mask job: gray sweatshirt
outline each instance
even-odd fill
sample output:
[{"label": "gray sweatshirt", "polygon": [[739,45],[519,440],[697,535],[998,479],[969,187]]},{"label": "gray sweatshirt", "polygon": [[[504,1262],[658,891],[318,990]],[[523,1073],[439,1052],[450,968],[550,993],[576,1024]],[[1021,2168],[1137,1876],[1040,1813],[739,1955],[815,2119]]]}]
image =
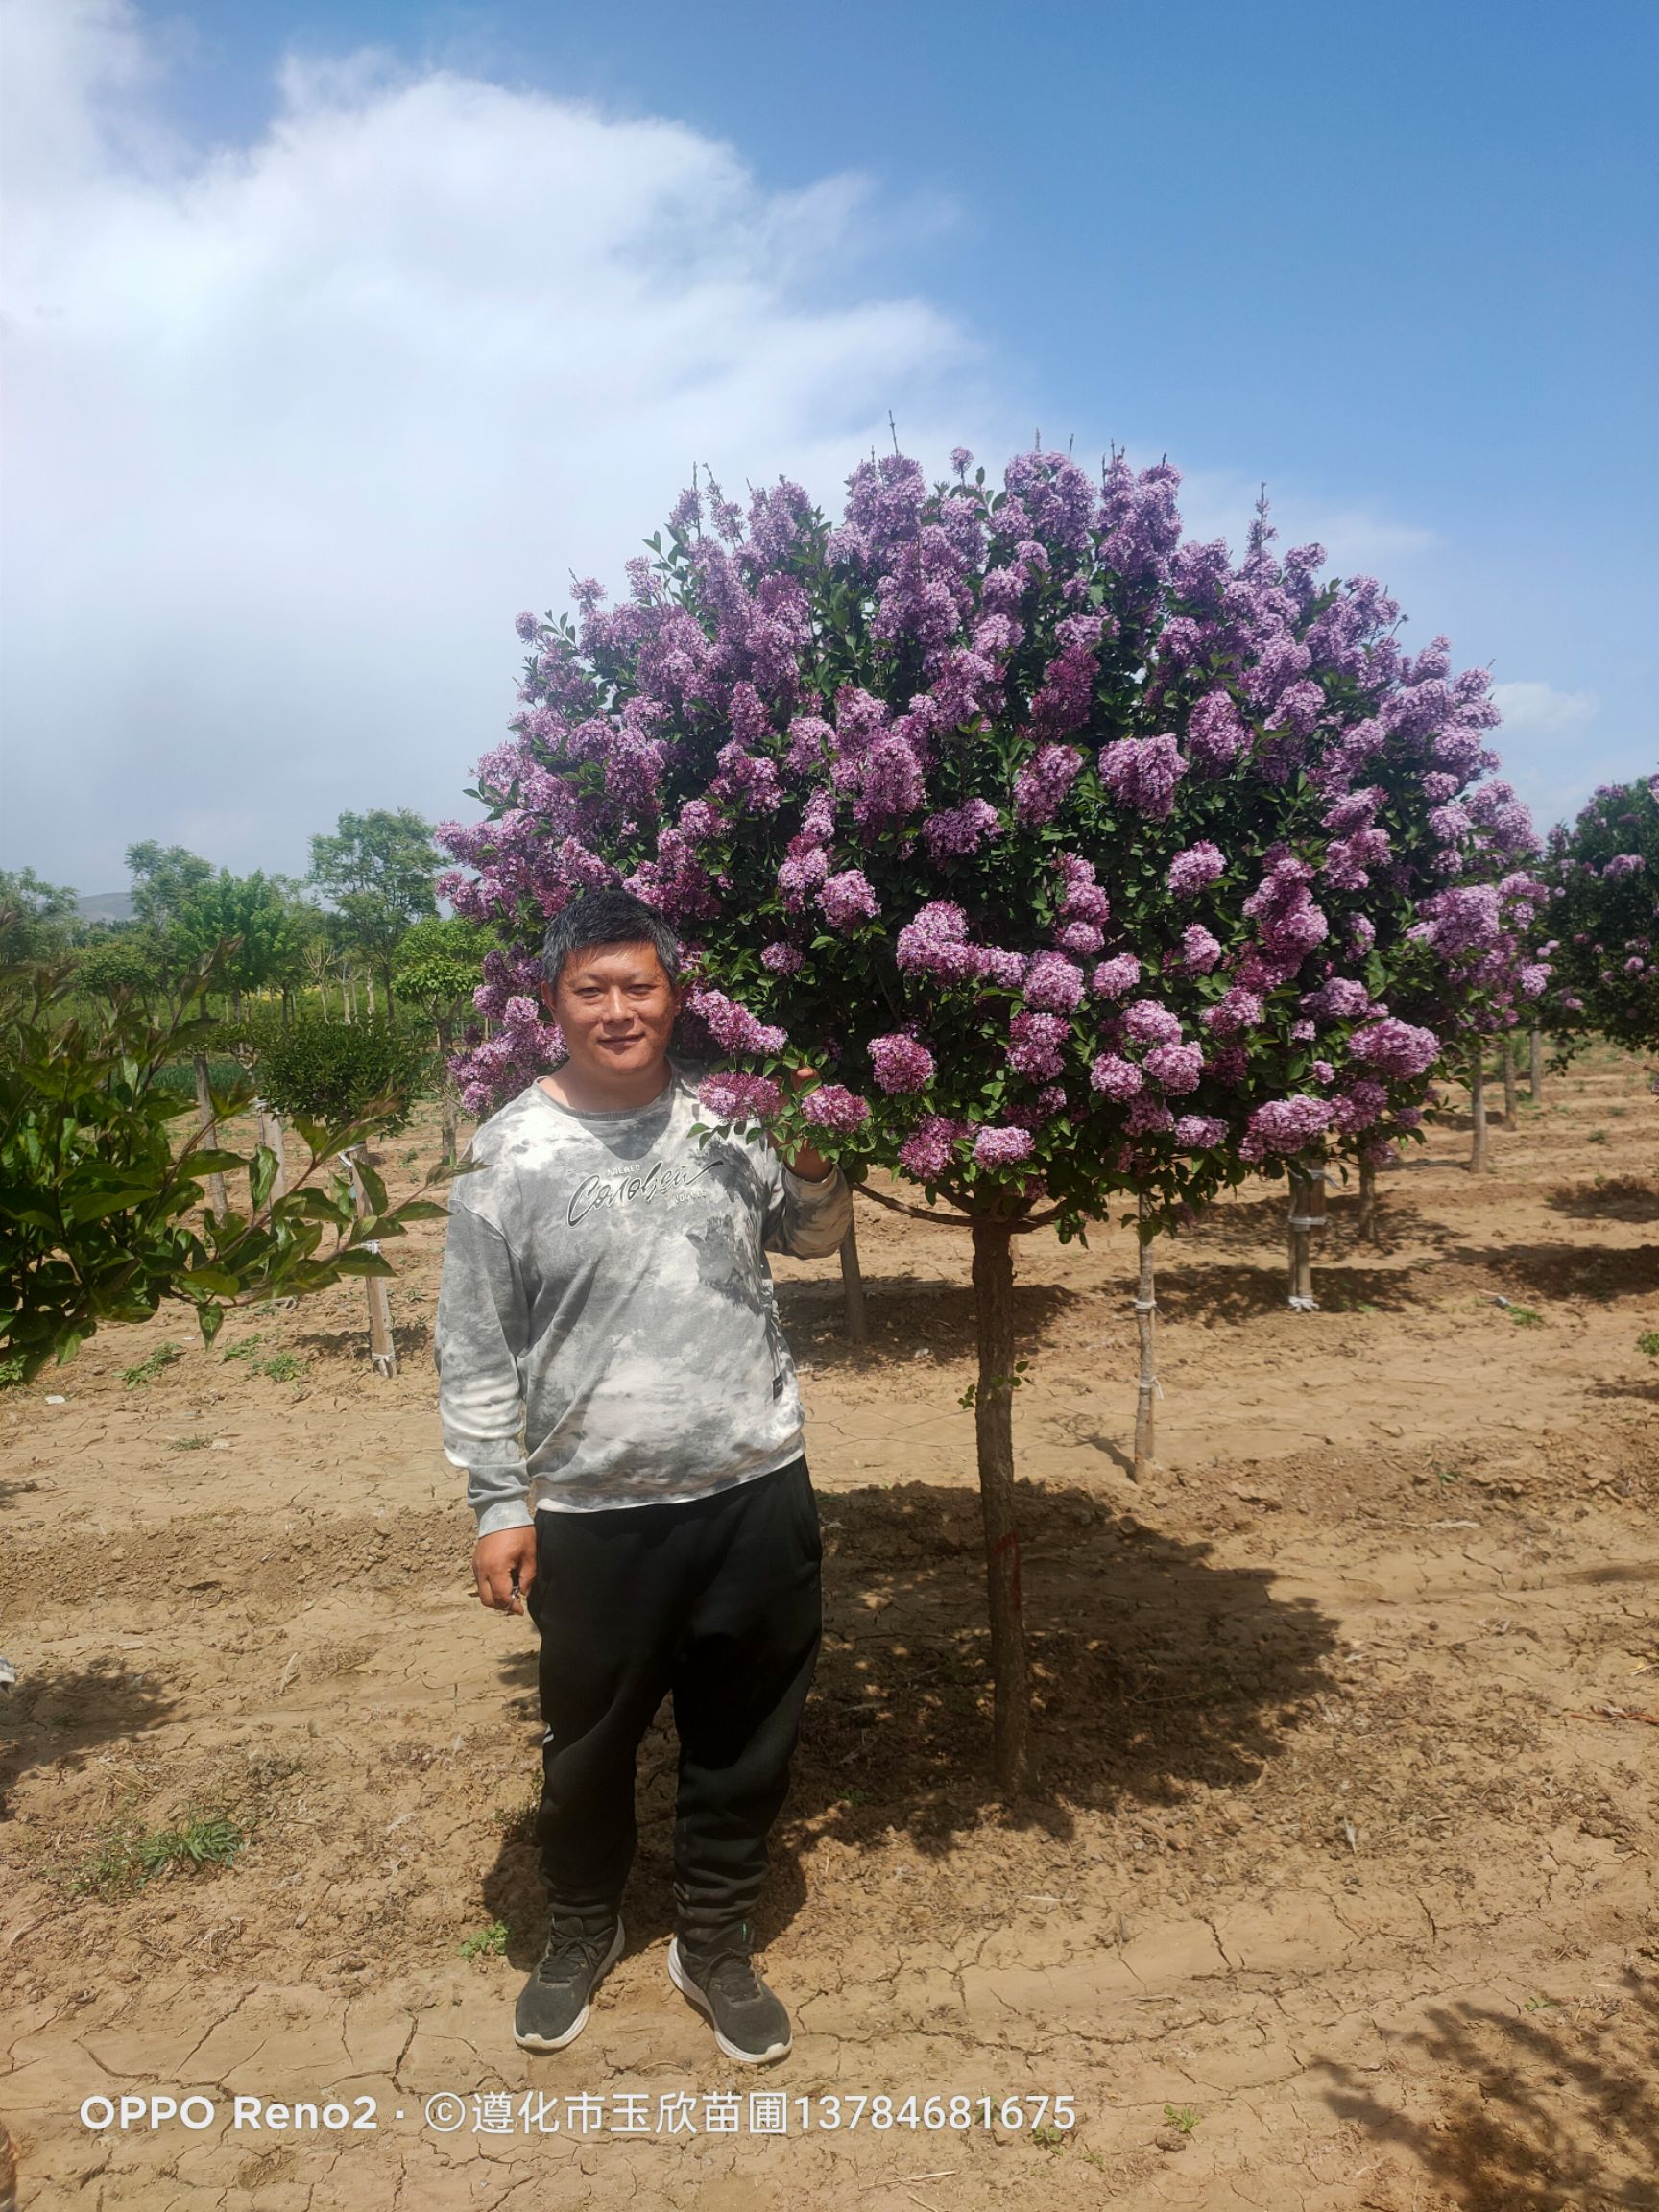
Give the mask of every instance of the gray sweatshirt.
[{"label": "gray sweatshirt", "polygon": [[529,1524],[533,1510],[591,1510],[700,1497],[784,1466],[802,1452],[803,1407],[764,1251],[815,1257],[835,1251],[851,1220],[851,1192],[839,1171],[814,1184],[793,1174],[755,1124],[709,1137],[690,1072],[676,1063],[668,1088],[647,1107],[578,1115],[534,1083],[477,1130],[469,1156],[481,1166],[452,1184],[436,1334],[444,1446],[451,1463],[466,1469],[479,1534]]}]

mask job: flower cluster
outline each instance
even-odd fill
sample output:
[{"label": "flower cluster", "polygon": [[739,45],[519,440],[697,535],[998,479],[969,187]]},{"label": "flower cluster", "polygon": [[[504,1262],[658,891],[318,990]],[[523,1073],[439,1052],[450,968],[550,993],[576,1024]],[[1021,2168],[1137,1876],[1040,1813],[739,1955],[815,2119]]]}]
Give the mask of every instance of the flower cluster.
[{"label": "flower cluster", "polygon": [[1516,970],[1517,987],[1532,1017],[1547,1020],[1553,1033],[1574,1043],[1597,1033],[1640,1051],[1659,1048],[1659,777],[1599,788],[1573,824],[1553,830],[1538,874],[1543,894],[1530,938]]},{"label": "flower cluster", "polygon": [[[1318,546],[1279,553],[1263,508],[1240,549],[1182,538],[1176,471],[1113,457],[1096,478],[1060,452],[1017,455],[996,486],[960,452],[946,485],[900,454],[859,463],[836,520],[785,481],[731,502],[707,479],[684,495],[618,604],[584,583],[571,617],[517,620],[528,658],[509,738],[480,764],[486,819],[441,831],[457,865],[443,886],[458,910],[500,930],[458,1074],[475,1112],[522,1084],[559,1046],[534,997],[534,949],[547,919],[587,884],[621,882],[658,905],[686,942],[688,1027],[725,1063],[704,1080],[704,1103],[725,1118],[758,1118],[844,1161],[890,1167],[971,1209],[1048,1202],[1074,1227],[1117,1190],[1148,1192],[1163,1220],[1247,1167],[1380,1143],[1413,1127],[1432,1067],[1466,1033],[1503,1028],[1550,998],[1557,913],[1618,899],[1619,926],[1586,921],[1575,986],[1652,998],[1658,864],[1652,790],[1603,796],[1594,852],[1552,854],[1547,881],[1530,872],[1531,828],[1488,746],[1497,714],[1483,672],[1455,672],[1444,639],[1403,652],[1398,609],[1373,579],[1325,577]],[[784,1043],[825,1077],[801,1094],[782,1081]]]}]

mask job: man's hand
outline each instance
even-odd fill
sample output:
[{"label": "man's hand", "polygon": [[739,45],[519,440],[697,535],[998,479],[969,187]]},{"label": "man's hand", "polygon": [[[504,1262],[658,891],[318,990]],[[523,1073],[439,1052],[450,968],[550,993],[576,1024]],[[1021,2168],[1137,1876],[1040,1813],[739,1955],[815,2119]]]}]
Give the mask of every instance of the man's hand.
[{"label": "man's hand", "polygon": [[[833,1171],[833,1164],[826,1160],[810,1146],[800,1145],[792,1155],[784,1151],[777,1138],[769,1133],[769,1141],[781,1155],[792,1172],[808,1181],[822,1181]],[[791,1076],[792,1087],[797,1094],[818,1085],[821,1079],[813,1070],[803,1066],[793,1070]]]},{"label": "man's hand", "polygon": [[480,1602],[488,1608],[521,1614],[536,1575],[537,1535],[534,1525],[498,1530],[476,1540],[472,1559],[474,1576]]}]

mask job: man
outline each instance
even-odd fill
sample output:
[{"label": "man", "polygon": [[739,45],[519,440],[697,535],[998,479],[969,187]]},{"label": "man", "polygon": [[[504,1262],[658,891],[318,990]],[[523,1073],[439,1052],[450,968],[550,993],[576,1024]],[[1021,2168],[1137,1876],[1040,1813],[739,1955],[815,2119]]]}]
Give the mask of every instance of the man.
[{"label": "man", "polygon": [[471,1150],[479,1168],[454,1185],[436,1331],[445,1450],[467,1473],[477,1522],[474,1578],[486,1607],[531,1614],[539,1629],[544,1779],[537,1832],[551,1910],[546,1952],[516,2004],[515,2039],[534,2052],[563,2049],[585,2028],[594,1988],[624,1950],[620,1900],[634,1851],[637,1746],[670,1691],[681,1746],[674,1847],[677,1931],[668,1955],[669,1978],[708,2016],[728,2057],[760,2064],[789,2052],[789,2015],[751,1963],[752,1922],[820,1638],[820,1537],[802,1440],[803,1409],[763,1250],[820,1257],[837,1249],[851,1219],[851,1195],[840,1173],[809,1148],[786,1163],[755,1126],[714,1139],[685,1071],[667,1057],[680,999],[680,946],[660,915],[628,893],[586,891],[551,922],[543,951],[543,1001],[562,1029],[568,1057],[478,1129]]}]

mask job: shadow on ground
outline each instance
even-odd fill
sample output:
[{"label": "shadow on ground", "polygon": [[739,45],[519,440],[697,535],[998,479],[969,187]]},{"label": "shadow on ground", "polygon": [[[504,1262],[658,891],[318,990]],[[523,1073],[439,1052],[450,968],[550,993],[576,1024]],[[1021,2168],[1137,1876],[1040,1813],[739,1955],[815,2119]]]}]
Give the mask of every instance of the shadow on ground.
[{"label": "shadow on ground", "polygon": [[0,1817],[7,1814],[11,1791],[27,1770],[48,1766],[60,1775],[86,1766],[108,1744],[159,1725],[174,1714],[176,1700],[152,1684],[136,1682],[120,1665],[103,1660],[82,1668],[53,1665],[27,1670],[12,1653],[19,1668],[19,1680],[0,1703]]},{"label": "shadow on ground", "polygon": [[1548,1202],[1551,1209],[1575,1218],[1594,1221],[1618,1220],[1638,1223],[1659,1221],[1659,1187],[1642,1177],[1618,1177],[1563,1186],[1551,1193]]},{"label": "shadow on ground", "polygon": [[[1265,1261],[1256,1265],[1207,1262],[1186,1258],[1159,1269],[1157,1290],[1160,1311],[1169,1321],[1239,1323],[1286,1311],[1287,1286],[1285,1263]],[[1348,1263],[1344,1255],[1316,1249],[1313,1257],[1314,1292],[1322,1308],[1333,1310],[1360,1309],[1405,1310],[1421,1302],[1412,1268],[1376,1268]]]},{"label": "shadow on ground", "polygon": [[[820,1835],[871,1847],[896,1832],[925,1855],[944,1857],[988,1819],[1070,1837],[1076,1809],[1123,1803],[1174,1804],[1188,1784],[1245,1787],[1281,1749],[1326,1677],[1335,1624],[1307,1601],[1275,1597],[1269,1570],[1216,1566],[1204,1543],[1183,1543],[1084,1493],[1019,1485],[1039,1786],[1029,1796],[1005,1804],[990,1773],[991,1706],[978,1492],[920,1483],[823,1494],[826,1637],[758,1925],[763,1939],[788,1924],[805,1901],[805,1852]],[[631,1941],[648,1942],[672,1927],[671,1846],[675,1747],[665,1712],[647,1735],[638,1765],[639,1850],[626,1911]],[[512,1957],[533,1963],[543,1924],[529,1811],[509,1824],[483,1890],[490,1911],[513,1930]],[[502,1668],[509,1693],[534,1691],[534,1657],[524,1653]]]},{"label": "shadow on ground", "polygon": [[1483,1268],[1509,1286],[1519,1286],[1543,1299],[1584,1298],[1600,1301],[1659,1291],[1659,1245],[1646,1244],[1625,1249],[1549,1243],[1518,1243],[1481,1247],[1465,1244],[1450,1247],[1446,1256],[1456,1263]]},{"label": "shadow on ground", "polygon": [[[816,1281],[779,1285],[779,1312],[797,1359],[824,1371],[848,1362],[878,1365],[913,1358],[919,1350],[940,1358],[975,1358],[977,1341],[972,1287],[922,1277],[865,1274],[864,1285],[871,1341],[856,1350],[847,1340],[845,1298],[838,1281]],[[1017,1283],[1014,1292],[1015,1333],[1021,1347],[1041,1347],[1074,1310],[1090,1310],[1095,1302],[1089,1294],[1059,1286]]]},{"label": "shadow on ground", "polygon": [[1428,2121],[1393,2108],[1379,2097],[1374,2082],[1336,2066],[1326,2069],[1333,2085],[1325,2094],[1334,2112],[1376,2141],[1408,2152],[1466,2212],[1560,2212],[1572,2205],[1602,2212],[1653,2212],[1659,2204],[1659,1989],[1652,1979],[1626,1972],[1622,1988],[1568,2005],[1538,1995],[1524,2015],[1461,2005],[1435,2010],[1429,2030],[1402,2038],[1403,2070],[1419,2076],[1426,2060],[1444,2088],[1442,2109]]}]

